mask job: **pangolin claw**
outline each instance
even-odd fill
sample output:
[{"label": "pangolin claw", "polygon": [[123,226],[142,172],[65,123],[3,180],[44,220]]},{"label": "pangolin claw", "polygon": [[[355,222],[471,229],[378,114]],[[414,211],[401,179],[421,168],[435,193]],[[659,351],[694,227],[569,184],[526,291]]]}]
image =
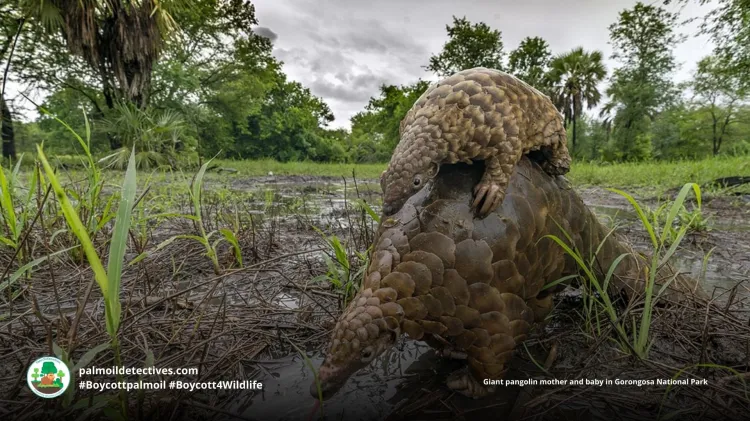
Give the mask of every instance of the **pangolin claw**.
[{"label": "pangolin claw", "polygon": [[[504,191],[498,183],[491,181],[483,180],[474,188],[474,200],[472,204],[472,210],[476,210],[477,216],[483,218],[496,209],[502,201],[504,197]],[[480,203],[482,204],[481,208],[479,207]]]},{"label": "pangolin claw", "polygon": [[486,386],[477,381],[469,372],[468,368],[462,368],[452,373],[448,377],[446,383],[447,387],[456,392],[464,396],[476,399],[487,396],[495,392],[495,386]]},{"label": "pangolin claw", "polygon": [[467,359],[468,357],[467,353],[456,350],[452,348],[444,348],[439,351],[439,355],[444,358],[463,360]]}]

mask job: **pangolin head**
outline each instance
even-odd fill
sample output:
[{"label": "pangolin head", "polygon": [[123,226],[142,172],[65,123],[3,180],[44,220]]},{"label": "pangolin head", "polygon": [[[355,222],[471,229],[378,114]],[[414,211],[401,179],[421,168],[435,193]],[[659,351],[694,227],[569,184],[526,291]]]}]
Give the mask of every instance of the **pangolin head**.
[{"label": "pangolin head", "polygon": [[407,154],[406,156],[391,162],[388,169],[382,173],[380,182],[383,193],[383,215],[390,216],[399,211],[407,200],[407,199],[423,189],[426,184],[438,174],[439,164],[431,160],[422,158],[411,159],[411,154]]},{"label": "pangolin head", "polygon": [[431,97],[430,93],[437,84],[426,91],[401,122],[399,142],[395,149],[387,170],[381,176],[381,187],[383,191],[383,212],[386,217],[399,211],[408,198],[424,188],[427,182],[435,178],[449,150],[448,139],[443,137],[444,132],[455,132],[461,121],[465,119],[462,109],[456,104],[441,106],[437,104],[425,104]]},{"label": "pangolin head", "polygon": [[359,292],[352,300],[340,316],[335,326],[326,351],[326,358],[319,368],[317,380],[310,385],[310,392],[313,397],[327,399],[333,396],[354,373],[367,366],[380,355],[393,346],[402,332],[408,332],[402,324],[405,320],[407,307],[402,301],[400,305],[397,299],[411,296],[415,289],[414,282],[410,276],[394,272],[401,254],[408,253],[408,239],[420,231],[418,212],[429,203],[434,192],[434,181],[428,180],[423,188],[409,197],[399,211],[380,224],[372,245],[371,261]]},{"label": "pangolin head", "polygon": [[326,357],[318,372],[317,382],[313,382],[310,387],[310,392],[313,397],[327,399],[333,396],[343,385],[352,374],[365,367],[394,344],[400,333],[399,319],[403,314],[389,314],[396,307],[397,313],[400,307],[384,305],[389,299],[395,299],[395,295],[374,294],[372,289],[366,289],[356,296],[341,316],[334,329],[333,334],[326,353]]}]

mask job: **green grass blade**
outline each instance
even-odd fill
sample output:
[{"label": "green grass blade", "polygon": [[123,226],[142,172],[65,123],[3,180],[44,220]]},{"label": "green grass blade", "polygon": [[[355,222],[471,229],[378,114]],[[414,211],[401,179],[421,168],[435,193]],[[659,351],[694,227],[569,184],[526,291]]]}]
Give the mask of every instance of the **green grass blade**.
[{"label": "green grass blade", "polygon": [[623,253],[614,260],[608,269],[607,273],[606,273],[602,288],[603,290],[607,290],[609,282],[615,271],[617,267],[624,258],[631,253]]},{"label": "green grass blade", "polygon": [[380,217],[364,200],[360,199],[357,200],[358,205],[362,207],[366,212],[375,222],[379,224],[380,222]]},{"label": "green grass blade", "polygon": [[0,237],[0,243],[2,243],[11,247],[15,249],[17,246],[15,242],[11,240],[6,237]]},{"label": "green grass blade", "polygon": [[109,297],[112,307],[112,332],[116,332],[119,327],[120,315],[121,310],[119,296],[124,256],[127,248],[128,235],[131,221],[131,214],[135,199],[137,186],[135,162],[135,153],[133,148],[126,172],[116,219],[110,245],[107,271],[110,288],[109,291]]},{"label": "green grass blade", "polygon": [[573,250],[558,237],[554,235],[547,235],[543,237],[552,239],[555,242],[569,255],[574,259],[582,270],[586,273],[587,277],[591,280],[595,280],[596,278],[585,263],[579,254]]},{"label": "green grass blade", "polygon": [[654,248],[658,248],[659,244],[654,228],[648,219],[640,205],[637,202],[631,195],[623,191],[614,188],[610,188],[606,190],[608,190],[618,194],[622,196],[632,205],[636,212],[644,227],[647,231],[651,239]]},{"label": "green grass blade", "polygon": [[88,261],[92,268],[96,280],[105,297],[109,297],[108,277],[103,265],[89,236],[74,207],[60,184],[41,147],[37,145],[38,154],[50,182],[57,197],[66,220],[71,230],[80,241]]},{"label": "green grass blade", "polygon": [[28,192],[26,198],[24,211],[22,212],[21,217],[19,223],[19,232],[25,227],[27,222],[32,204],[36,194],[37,184],[39,177],[39,170],[35,165],[29,184]]},{"label": "green grass blade", "polygon": [[15,239],[17,238],[17,226],[15,209],[13,203],[12,193],[7,179],[5,173],[5,169],[0,165],[0,189],[2,189],[0,197],[0,206],[2,206],[3,216],[9,228],[11,236]]},{"label": "green grass blade", "polygon": [[672,226],[673,223],[684,203],[691,188],[693,189],[700,203],[700,189],[698,185],[694,183],[686,183],[681,189],[678,195],[672,205],[667,215],[667,218],[665,222],[665,228],[662,232],[660,238],[660,243],[664,243],[665,238],[669,230],[667,228]]},{"label": "green grass blade", "polygon": [[110,348],[110,343],[106,342],[88,350],[78,361],[73,367],[71,371],[72,373],[78,371],[78,369],[88,366],[99,353]]},{"label": "green grass blade", "polygon": [[685,224],[679,231],[677,235],[670,246],[670,247],[665,254],[661,259],[658,265],[659,268],[666,263],[672,256],[676,251],[683,239],[687,232],[689,228],[689,224]]},{"label": "green grass blade", "polygon": [[49,258],[66,252],[70,250],[78,247],[77,245],[61,250],[57,251],[48,255],[40,257],[24,265],[13,273],[8,279],[8,280],[0,284],[0,294],[7,288],[14,284],[24,273],[32,269],[36,266],[44,262]]},{"label": "green grass blade", "polygon": [[22,153],[19,158],[14,167],[12,172],[12,176],[15,178],[17,178],[18,174],[19,174],[20,168],[24,155],[24,153]]},{"label": "green grass blade", "polygon": [[568,280],[573,279],[579,277],[579,275],[577,274],[571,274],[573,275],[568,275],[560,278],[543,286],[541,290],[545,290],[551,288]]},{"label": "green grass blade", "polygon": [[238,262],[240,267],[243,267],[243,264],[241,250],[239,242],[236,237],[234,233],[228,229],[224,228],[219,230],[223,236],[232,246],[234,250],[235,257]]},{"label": "green grass blade", "polygon": [[[89,147],[86,141],[84,141],[78,133],[71,127],[68,124],[51,113],[43,107],[36,105],[40,112],[41,113],[51,117],[66,128],[76,139],[84,150],[85,154],[89,160],[89,164],[93,165],[93,159],[91,159],[91,155]],[[86,118],[85,111],[84,113],[84,120]],[[88,127],[88,122],[86,119],[86,124]]]},{"label": "green grass blade", "polygon": [[211,159],[210,159],[202,165],[195,177],[191,186],[190,192],[195,212],[195,216],[200,220],[202,219],[201,206],[201,192],[203,180],[206,171]]}]

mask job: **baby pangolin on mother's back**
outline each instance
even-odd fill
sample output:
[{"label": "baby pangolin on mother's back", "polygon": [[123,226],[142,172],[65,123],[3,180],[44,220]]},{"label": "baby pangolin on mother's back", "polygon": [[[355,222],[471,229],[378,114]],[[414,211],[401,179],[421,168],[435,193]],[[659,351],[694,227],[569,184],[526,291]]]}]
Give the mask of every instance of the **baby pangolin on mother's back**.
[{"label": "baby pangolin on mother's back", "polygon": [[396,213],[410,196],[421,190],[427,180],[435,176],[441,165],[462,162],[485,161],[484,176],[474,189],[473,208],[478,209],[478,216],[485,216],[502,202],[512,172],[521,156],[531,151],[540,151],[542,169],[551,175],[561,175],[568,172],[571,160],[566,144],[566,134],[561,115],[547,96],[513,76],[493,69],[475,68],[459,72],[431,86],[416,102],[401,122],[400,139],[387,169],[380,177],[384,196],[383,210],[386,217]]}]

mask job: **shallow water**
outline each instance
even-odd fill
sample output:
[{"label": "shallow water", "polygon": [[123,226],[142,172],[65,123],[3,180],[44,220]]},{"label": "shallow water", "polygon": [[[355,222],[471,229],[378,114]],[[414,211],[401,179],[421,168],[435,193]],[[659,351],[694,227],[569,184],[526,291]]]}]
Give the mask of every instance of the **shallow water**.
[{"label": "shallow water", "polygon": [[[704,290],[710,294],[724,294],[747,279],[747,263],[733,258],[719,258],[715,253],[709,254],[707,250],[703,251],[692,247],[680,247],[671,258],[671,262],[680,271],[688,274],[692,277],[701,280]],[[624,223],[639,230],[643,229],[635,211],[614,206],[588,205],[597,217],[608,226],[612,226],[612,222]],[[713,217],[707,221],[709,230],[716,232],[750,232],[750,222],[734,219]],[[741,297],[750,297],[750,286],[745,282],[737,291],[737,295]],[[637,247],[639,246],[633,238],[628,238]]]},{"label": "shallow water", "polygon": [[[444,379],[453,371],[461,367],[463,362],[441,358],[425,343],[402,338],[398,344],[376,360],[372,365],[353,375],[335,396],[324,402],[322,417],[319,411],[313,419],[322,420],[342,420],[375,421],[396,419],[423,420],[453,418],[453,411],[449,407],[479,417],[490,417],[494,419],[510,411],[518,392],[518,387],[499,388],[497,393],[486,398],[473,400],[454,395],[452,399],[446,399],[451,392],[444,386]],[[307,364],[298,354],[259,363],[263,372],[258,380],[263,381],[263,392],[240,392],[228,411],[249,419],[275,421],[309,420],[316,401],[310,394],[309,389],[314,377]],[[440,396],[449,406],[439,404],[430,406],[429,410],[409,414],[406,405],[421,406],[425,390],[432,392],[434,397]],[[309,358],[316,370],[322,362],[321,352],[315,352]],[[506,378],[517,378],[516,371],[512,370]],[[514,369],[525,365],[514,361]]]},{"label": "shallow water", "polygon": [[[425,374],[434,375],[436,354],[423,342],[410,341],[403,343],[400,347],[394,347],[381,357],[370,367],[354,375],[335,396],[323,404],[323,420],[343,419],[356,419],[362,421],[380,420],[390,412],[403,397],[404,388],[418,386],[420,376]],[[260,379],[264,385],[262,393],[248,394],[239,397],[230,411],[253,419],[275,421],[287,421],[308,419],[315,401],[310,394],[309,388],[314,379],[310,368],[299,355],[292,355],[281,359],[260,363],[264,373]],[[323,361],[321,353],[316,353],[309,357],[316,370]]]},{"label": "shallow water", "polygon": [[[617,206],[611,206],[587,204],[590,209],[604,222],[608,224],[613,220],[627,221],[641,224],[641,223],[635,211],[629,208],[625,208]],[[713,230],[736,232],[746,232],[750,231],[750,221],[744,221],[735,219],[716,217],[709,217],[706,222],[708,229]]]}]

